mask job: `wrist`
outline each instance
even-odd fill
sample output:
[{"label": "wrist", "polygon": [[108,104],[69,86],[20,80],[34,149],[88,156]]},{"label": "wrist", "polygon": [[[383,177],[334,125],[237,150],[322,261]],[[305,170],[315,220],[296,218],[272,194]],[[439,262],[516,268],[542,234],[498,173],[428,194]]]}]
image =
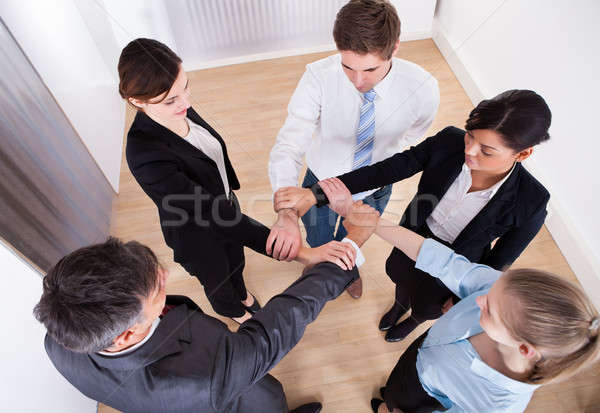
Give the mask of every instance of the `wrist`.
[{"label": "wrist", "polygon": [[277,211],[279,217],[288,217],[297,219],[299,216],[298,211],[294,208],[284,208]]},{"label": "wrist", "polygon": [[310,261],[310,259],[311,249],[303,246],[301,246],[295,260],[306,266]]},{"label": "wrist", "polygon": [[313,206],[317,204],[317,201],[312,191],[308,188],[304,188],[304,193],[302,197],[299,201],[297,205],[297,211],[299,217],[303,215]]},{"label": "wrist", "polygon": [[360,231],[359,231],[352,230],[352,231],[347,233],[346,238],[352,240],[360,249],[364,243],[368,239],[368,235],[367,237],[363,236],[361,236]]}]

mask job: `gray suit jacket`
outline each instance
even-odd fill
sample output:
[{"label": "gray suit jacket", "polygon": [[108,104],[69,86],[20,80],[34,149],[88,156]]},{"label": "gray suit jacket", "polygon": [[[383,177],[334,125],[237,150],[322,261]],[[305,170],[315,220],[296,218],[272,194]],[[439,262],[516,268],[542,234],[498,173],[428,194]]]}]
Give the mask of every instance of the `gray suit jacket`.
[{"label": "gray suit jacket", "polygon": [[110,357],[94,354],[75,353],[64,348],[47,335],[45,341],[46,350],[54,365],[65,378],[88,397],[127,413],[142,412],[200,412],[279,413],[288,411],[282,386],[275,378],[267,374],[300,340],[307,325],[315,319],[326,303],[341,294],[347,286],[357,278],[358,270],[344,271],[331,263],[323,263],[314,267],[282,293],[272,298],[253,318],[241,325],[237,332],[231,332],[224,323],[205,314],[187,297],[168,296],[167,304],[182,303],[166,314],[149,340],[140,348],[124,356]]}]

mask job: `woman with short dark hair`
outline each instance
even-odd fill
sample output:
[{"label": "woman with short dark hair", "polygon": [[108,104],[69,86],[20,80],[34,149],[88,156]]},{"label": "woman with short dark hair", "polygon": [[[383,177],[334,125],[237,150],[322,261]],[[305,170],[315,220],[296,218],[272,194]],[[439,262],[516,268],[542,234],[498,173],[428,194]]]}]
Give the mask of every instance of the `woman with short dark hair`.
[{"label": "woman with short dark hair", "polygon": [[[354,265],[354,251],[348,243],[331,243],[319,249],[303,249],[299,238],[275,231],[270,237],[268,228],[242,213],[237,199],[233,191],[241,187],[228,156],[225,142],[218,133],[191,108],[189,83],[180,58],[165,45],[155,40],[139,38],[129,43],[122,51],[118,66],[120,80],[119,91],[122,97],[138,111],[127,136],[126,157],[131,172],[144,191],[156,204],[165,241],[174,251],[174,260],[199,279],[214,310],[240,323],[251,317],[260,307],[253,295],[247,292],[242,273],[244,268],[244,245],[266,255],[273,250],[275,258],[290,260],[296,257],[298,261],[311,264],[327,260],[349,269]],[[285,220],[294,211],[279,213],[279,220]]]},{"label": "woman with short dark hair", "polygon": [[[320,206],[334,200],[330,207],[344,217],[351,199],[350,194],[388,185],[422,172],[417,193],[406,209],[400,224],[424,236],[436,239],[470,260],[501,270],[512,264],[538,232],[545,219],[549,192],[520,164],[532,154],[534,146],[549,139],[548,129],[551,122],[551,113],[543,98],[531,90],[510,90],[478,104],[469,115],[465,130],[449,126],[418,145],[378,163],[318,183],[311,189],[283,188],[275,196],[275,208],[296,207],[301,213],[314,203]],[[440,317],[444,306],[451,305],[449,298],[459,299],[438,280],[415,268],[412,260],[395,247],[386,262],[386,273],[397,284],[393,307],[381,318],[379,329],[386,332],[386,341],[401,341],[423,321]],[[397,325],[397,321],[411,309],[413,314]]]}]

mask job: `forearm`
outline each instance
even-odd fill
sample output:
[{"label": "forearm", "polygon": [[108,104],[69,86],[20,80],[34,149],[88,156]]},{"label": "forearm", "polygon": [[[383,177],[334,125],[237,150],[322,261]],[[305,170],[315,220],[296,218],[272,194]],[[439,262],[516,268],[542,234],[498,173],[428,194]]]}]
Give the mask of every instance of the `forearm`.
[{"label": "forearm", "polygon": [[215,405],[220,408],[259,381],[298,343],[308,325],[314,321],[327,302],[334,299],[342,293],[348,285],[358,277],[358,270],[345,271],[331,263],[322,263],[310,270],[282,293],[275,296],[251,319],[242,324],[236,333],[227,333],[219,344],[215,362],[216,368],[211,379],[213,385],[211,391]]},{"label": "forearm", "polygon": [[298,254],[294,260],[306,266],[310,261],[310,248],[302,246],[301,246],[299,251]]},{"label": "forearm", "polygon": [[400,250],[410,258],[416,262],[420,250],[425,238],[422,236],[408,229],[381,218],[380,217],[375,232],[377,235]]}]

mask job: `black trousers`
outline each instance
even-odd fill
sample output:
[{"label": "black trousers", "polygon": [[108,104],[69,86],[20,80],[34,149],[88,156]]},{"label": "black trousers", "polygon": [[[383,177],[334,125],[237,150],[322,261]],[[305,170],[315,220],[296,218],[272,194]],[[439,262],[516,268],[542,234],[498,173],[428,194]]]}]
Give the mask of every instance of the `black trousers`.
[{"label": "black trousers", "polygon": [[[221,246],[221,248],[212,248],[210,257],[200,256],[196,259],[180,263],[189,274],[198,278],[214,311],[222,316],[231,317],[241,317],[246,311],[241,302],[247,298],[246,288],[243,276],[245,264],[244,248],[242,244],[215,238],[214,243]],[[234,193],[230,191],[230,202],[239,209],[239,203]],[[203,247],[199,244],[198,248]]]},{"label": "black trousers", "polygon": [[418,377],[416,366],[418,351],[428,332],[428,330],[413,342],[402,355],[388,378],[385,388],[385,402],[390,412],[395,408],[400,409],[406,413],[419,413],[430,412],[437,409],[445,409],[437,400],[429,395],[423,388]]},{"label": "black trousers", "polygon": [[[442,307],[447,298],[452,298],[455,303],[461,300],[454,294],[438,279],[422,271],[415,268],[415,262],[395,247],[386,261],[386,272],[392,281],[396,284],[395,293],[395,303],[406,310],[413,308],[411,317],[420,322],[439,318],[442,314]],[[433,235],[426,224],[425,224],[415,232],[427,238],[432,238],[448,246],[448,244]]]},{"label": "black trousers", "polygon": [[223,247],[222,253],[217,255],[211,260],[207,260],[200,262],[185,262],[181,264],[189,274],[196,277],[204,288],[205,293],[215,312],[223,316],[230,317],[241,317],[246,311],[241,301],[247,299],[246,288],[243,277],[243,271],[245,264],[245,259],[242,245],[235,243],[226,243]]}]

